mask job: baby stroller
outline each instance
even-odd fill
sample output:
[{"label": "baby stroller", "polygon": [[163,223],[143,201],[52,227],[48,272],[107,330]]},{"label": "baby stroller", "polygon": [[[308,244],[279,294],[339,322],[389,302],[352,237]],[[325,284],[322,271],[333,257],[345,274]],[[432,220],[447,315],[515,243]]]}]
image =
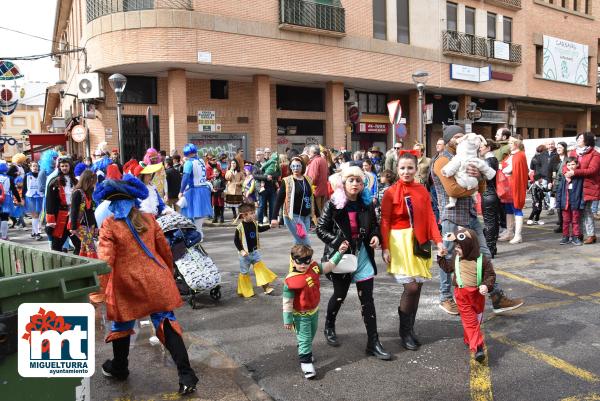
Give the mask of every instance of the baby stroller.
[{"label": "baby stroller", "polygon": [[209,296],[217,302],[221,297],[221,276],[217,267],[201,245],[201,234],[197,231],[193,222],[179,213],[171,213],[157,218],[157,222],[163,231],[171,248],[175,265],[175,279],[182,296],[189,296],[189,303],[193,309],[200,307],[198,296],[203,291],[209,290]]}]

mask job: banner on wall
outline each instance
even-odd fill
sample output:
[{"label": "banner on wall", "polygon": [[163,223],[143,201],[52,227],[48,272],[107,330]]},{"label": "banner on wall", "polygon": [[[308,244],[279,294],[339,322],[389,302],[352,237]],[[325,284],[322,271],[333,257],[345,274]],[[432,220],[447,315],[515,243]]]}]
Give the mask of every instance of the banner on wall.
[{"label": "banner on wall", "polygon": [[543,76],[545,79],[582,85],[588,85],[588,46],[581,44],[549,36],[543,35]]}]

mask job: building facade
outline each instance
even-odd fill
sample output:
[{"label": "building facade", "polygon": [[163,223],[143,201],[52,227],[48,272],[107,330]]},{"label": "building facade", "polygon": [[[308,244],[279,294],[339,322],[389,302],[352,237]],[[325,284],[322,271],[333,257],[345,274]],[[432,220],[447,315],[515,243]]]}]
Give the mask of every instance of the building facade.
[{"label": "building facade", "polygon": [[[385,148],[401,137],[407,147],[419,138],[419,93],[412,75],[418,71],[428,72],[423,99],[423,137],[431,151],[445,124],[458,120],[471,125],[473,130],[489,136],[498,127],[509,126],[525,138],[559,137],[590,130],[600,133],[597,95],[600,0],[264,0],[259,3],[201,0],[58,0],[53,45],[61,79],[67,82],[67,91],[80,97],[64,97],[47,116],[81,112],[80,73],[98,73],[99,98],[86,100],[95,113],[86,113],[92,149],[101,141],[117,147],[116,97],[107,80],[112,73],[123,73],[128,79],[123,102],[123,133],[126,153],[138,157],[150,143],[147,118],[148,107],[152,107],[155,146],[168,151],[181,148],[187,142],[197,143],[204,152],[231,153],[241,146],[248,152],[259,146],[283,150],[318,142],[334,148],[362,149],[375,145]],[[386,103],[399,98],[404,120],[397,126],[390,125]],[[84,143],[71,143],[74,153],[85,154]],[[454,101],[459,105],[454,114],[449,110]]]}]

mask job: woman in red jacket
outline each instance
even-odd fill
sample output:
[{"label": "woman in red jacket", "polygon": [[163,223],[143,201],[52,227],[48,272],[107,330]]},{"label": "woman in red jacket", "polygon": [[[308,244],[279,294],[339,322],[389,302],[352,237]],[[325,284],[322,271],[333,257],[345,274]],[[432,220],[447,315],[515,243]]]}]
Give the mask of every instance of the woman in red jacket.
[{"label": "woman in red jacket", "polygon": [[593,133],[587,132],[578,134],[577,139],[577,147],[570,155],[578,158],[579,167],[573,172],[566,172],[565,177],[569,178],[573,176],[584,178],[583,185],[583,196],[585,203],[583,218],[587,237],[583,244],[591,244],[596,243],[595,225],[594,218],[592,211],[592,203],[600,199],[600,153],[595,150],[595,137]]},{"label": "woman in red jacket", "polygon": [[423,282],[431,278],[432,256],[425,257],[414,254],[414,242],[417,241],[421,246],[430,248],[430,241],[434,241],[437,245],[441,257],[445,254],[441,236],[433,212],[429,193],[425,187],[414,180],[417,169],[417,158],[414,154],[406,152],[400,155],[398,159],[397,172],[399,180],[385,192],[382,202],[381,213],[381,228],[383,259],[388,265],[388,270],[404,288],[398,309],[400,321],[399,331],[402,347],[411,350],[417,350],[420,343],[415,337],[413,329]]},{"label": "woman in red jacket", "polygon": [[503,235],[497,239],[500,241],[510,241],[511,244],[517,244],[522,242],[523,213],[522,209],[524,208],[528,179],[528,168],[525,154],[521,138],[511,137],[509,143],[510,154],[501,162],[501,171],[509,178],[510,190],[512,197],[512,203],[505,203],[506,216],[507,222],[507,229]]}]

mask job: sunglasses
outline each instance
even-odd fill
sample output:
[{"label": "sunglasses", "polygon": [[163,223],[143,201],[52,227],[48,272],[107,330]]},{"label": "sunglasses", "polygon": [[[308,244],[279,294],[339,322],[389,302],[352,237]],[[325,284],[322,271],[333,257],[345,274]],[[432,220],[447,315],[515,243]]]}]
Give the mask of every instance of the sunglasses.
[{"label": "sunglasses", "polygon": [[394,147],[394,149],[399,150],[402,148],[400,147]]},{"label": "sunglasses", "polygon": [[300,265],[306,265],[310,264],[312,260],[312,256],[308,256],[301,258],[292,256],[293,261],[297,264]]}]

